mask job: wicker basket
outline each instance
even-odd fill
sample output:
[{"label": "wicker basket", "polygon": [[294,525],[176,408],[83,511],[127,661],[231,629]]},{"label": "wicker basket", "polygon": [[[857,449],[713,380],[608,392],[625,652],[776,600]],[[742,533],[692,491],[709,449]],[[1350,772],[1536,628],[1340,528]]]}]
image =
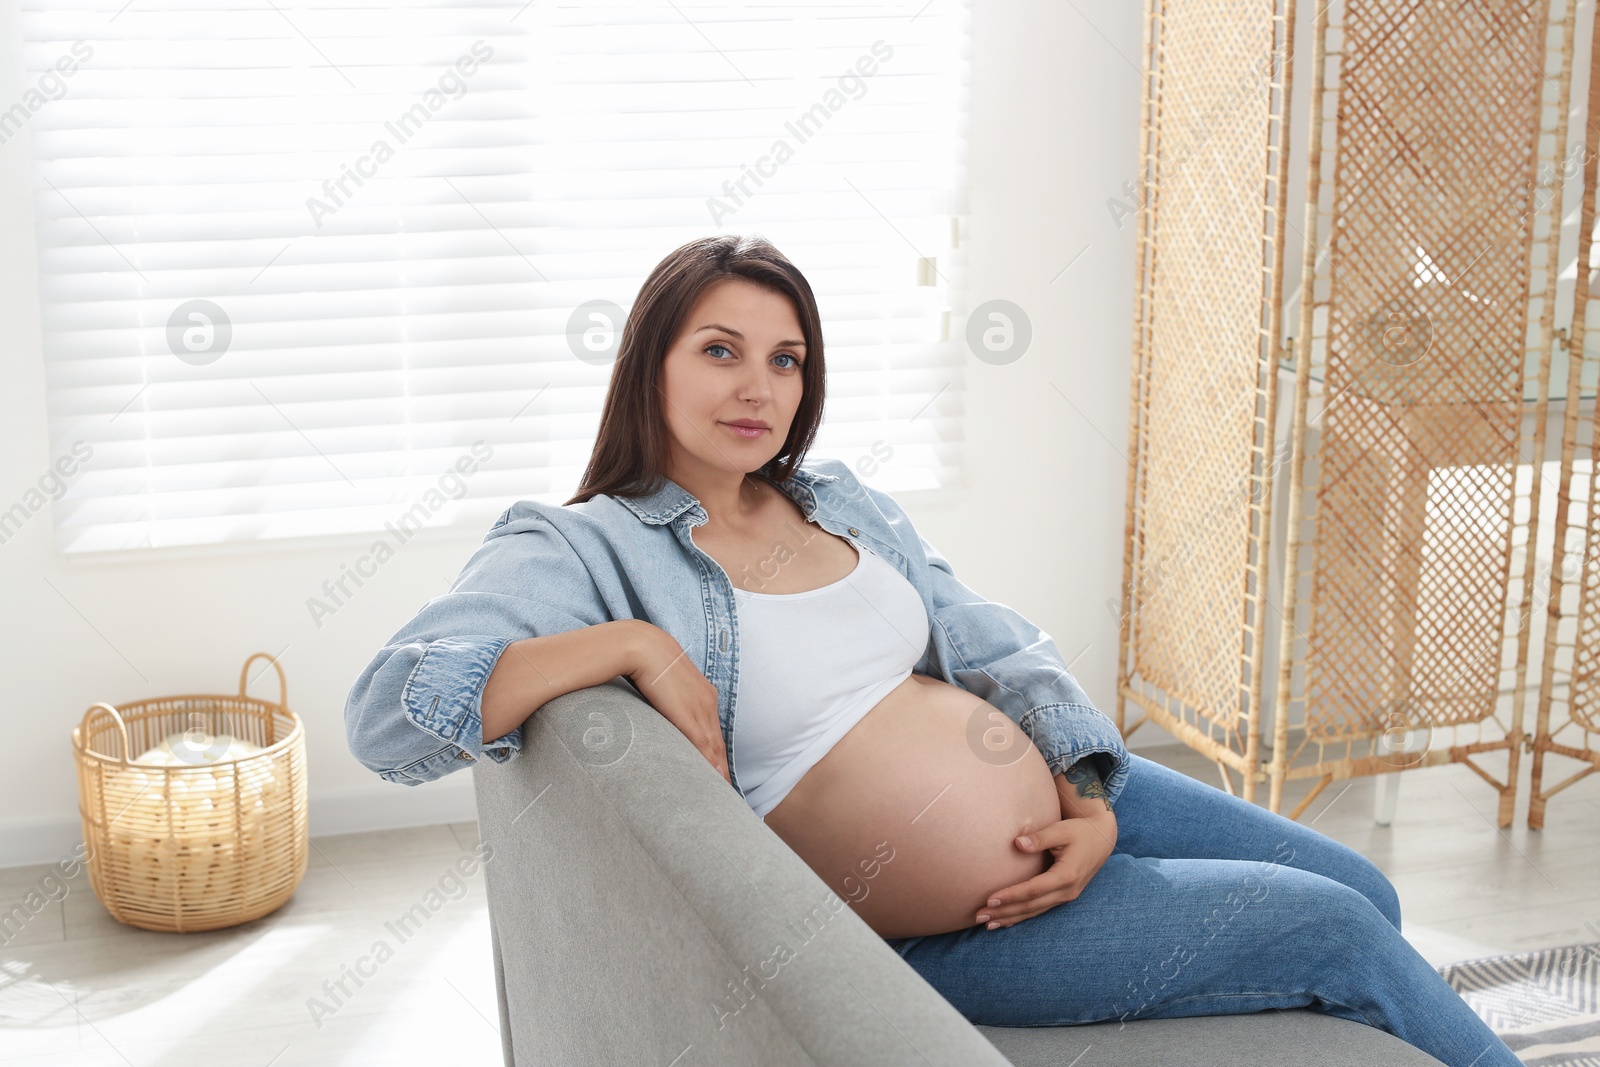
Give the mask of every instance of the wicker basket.
[{"label": "wicker basket", "polygon": [[[73,732],[84,839],[91,848],[86,862],[94,891],[112,916],[124,923],[149,930],[185,932],[224,928],[253,920],[274,911],[289,899],[306,871],[309,842],[303,725],[287,707],[284,672],[273,656],[258,652],[244,662],[238,695],[188,695],[149,699],[116,707],[94,704]],[[170,735],[196,729],[261,745],[259,754],[169,766],[129,762]],[[277,672],[281,696],[276,704],[249,697],[246,690],[250,666],[265,658]]]}]

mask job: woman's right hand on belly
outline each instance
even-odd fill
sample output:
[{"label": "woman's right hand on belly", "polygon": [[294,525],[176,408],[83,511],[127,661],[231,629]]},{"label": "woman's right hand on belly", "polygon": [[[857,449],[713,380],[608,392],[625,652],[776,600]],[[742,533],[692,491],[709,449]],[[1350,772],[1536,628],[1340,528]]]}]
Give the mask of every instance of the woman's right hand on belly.
[{"label": "woman's right hand on belly", "polygon": [[633,666],[626,674],[650,705],[677,728],[731,784],[719,715],[717,691],[671,635],[653,624],[641,621],[630,656]]}]

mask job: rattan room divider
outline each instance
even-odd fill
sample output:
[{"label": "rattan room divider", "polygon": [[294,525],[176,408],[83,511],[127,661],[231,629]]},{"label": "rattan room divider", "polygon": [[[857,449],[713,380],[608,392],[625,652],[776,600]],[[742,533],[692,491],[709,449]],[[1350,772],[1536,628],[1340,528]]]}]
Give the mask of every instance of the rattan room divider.
[{"label": "rattan room divider", "polygon": [[[1545,798],[1600,766],[1600,631],[1592,605],[1600,590],[1600,502],[1587,490],[1600,436],[1579,401],[1596,368],[1583,347],[1598,140],[1594,123],[1568,127],[1577,11],[1575,0],[1434,5],[1346,0],[1296,11],[1294,0],[1146,0],[1138,212],[1136,312],[1117,720],[1125,736],[1151,720],[1217,763],[1226,789],[1254,802],[1261,781],[1279,812],[1287,782],[1312,780],[1289,816],[1296,819],[1331,781],[1451,762],[1465,763],[1497,791],[1499,826],[1512,822],[1520,755],[1534,753],[1530,826],[1541,825]],[[1556,326],[1563,197],[1582,171],[1583,211],[1573,316]],[[1562,461],[1545,464],[1554,349],[1564,347]],[[1554,494],[1562,564],[1542,567],[1537,533]],[[1551,753],[1579,761],[1579,771],[1542,794],[1539,778]],[[1310,56],[1296,104],[1296,43]],[[1523,726],[1531,687],[1539,704],[1533,736]],[[1529,683],[1530,646],[1544,648],[1538,681]]]},{"label": "rattan room divider", "polygon": [[[1590,287],[1594,277],[1597,180],[1597,161],[1600,157],[1600,79],[1593,64],[1600,55],[1600,24],[1594,28],[1581,172],[1582,181],[1574,276],[1573,313],[1565,354],[1568,397],[1583,397],[1589,403],[1565,403],[1553,538],[1562,565],[1551,567],[1544,606],[1549,623],[1542,662],[1535,727],[1530,743],[1532,766],[1528,826],[1543,827],[1546,802],[1551,796],[1600,768],[1600,634],[1600,614],[1595,609],[1600,593],[1600,499],[1593,491],[1595,470],[1600,469],[1600,420],[1593,400],[1600,382],[1600,331],[1596,331],[1594,352],[1588,343],[1587,318],[1591,308]],[[1544,779],[1550,754],[1576,762],[1576,770],[1547,788]]]}]

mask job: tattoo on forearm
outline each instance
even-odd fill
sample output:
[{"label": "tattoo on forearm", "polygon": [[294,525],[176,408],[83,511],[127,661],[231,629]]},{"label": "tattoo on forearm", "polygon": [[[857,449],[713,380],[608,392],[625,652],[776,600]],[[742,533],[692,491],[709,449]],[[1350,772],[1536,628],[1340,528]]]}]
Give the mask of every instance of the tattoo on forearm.
[{"label": "tattoo on forearm", "polygon": [[1108,799],[1103,783],[1098,773],[1087,759],[1073,764],[1065,769],[1064,774],[1065,779],[1074,786],[1079,798],[1087,799],[1091,798]]}]

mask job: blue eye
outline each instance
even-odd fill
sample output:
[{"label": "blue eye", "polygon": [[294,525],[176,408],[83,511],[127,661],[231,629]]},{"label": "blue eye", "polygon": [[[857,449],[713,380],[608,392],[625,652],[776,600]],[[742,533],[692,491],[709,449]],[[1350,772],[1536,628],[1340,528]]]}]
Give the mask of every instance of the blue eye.
[{"label": "blue eye", "polygon": [[[782,367],[782,369],[798,369],[804,365],[795,355],[788,353],[780,353],[776,358],[785,358],[792,361],[791,365]],[[720,349],[731,354],[732,350],[727,345],[720,343],[712,343],[703,350],[709,355],[713,349]],[[719,358],[718,361],[724,361]]]}]

